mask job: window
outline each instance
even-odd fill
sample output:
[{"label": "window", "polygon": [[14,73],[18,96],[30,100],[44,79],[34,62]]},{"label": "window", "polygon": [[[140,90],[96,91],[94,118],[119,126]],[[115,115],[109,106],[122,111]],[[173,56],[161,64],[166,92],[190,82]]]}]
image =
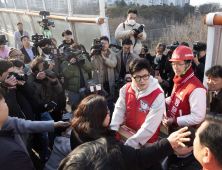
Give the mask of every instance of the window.
[{"label": "window", "polygon": [[43,10],[44,10],[43,3],[43,1],[41,0],[28,0],[30,10],[38,11]]},{"label": "window", "polygon": [[19,22],[17,18],[16,14],[12,13],[9,13],[10,18],[12,22],[12,26],[14,27],[14,31],[15,30],[19,29],[17,27],[17,23]]},{"label": "window", "polygon": [[2,15],[6,25],[7,29],[12,30],[9,17],[8,16],[4,11],[2,14]]},{"label": "window", "polygon": [[16,7],[16,8],[21,9],[27,9],[27,6],[25,0],[14,0]]},{"label": "window", "polygon": [[30,25],[30,21],[28,16],[26,15],[19,15],[22,23],[23,25],[23,29],[28,32],[31,37],[32,33],[33,35],[32,30]]},{"label": "window", "polygon": [[34,29],[35,32],[34,33],[42,34],[42,30],[38,23],[37,22],[37,21],[41,21],[43,19],[40,17],[34,17],[32,16],[33,23],[35,30]]},{"label": "window", "polygon": [[7,9],[8,8],[14,8],[14,4],[13,0],[6,0]]},{"label": "window", "polygon": [[0,29],[5,31],[4,25],[3,22],[1,15],[0,16]]},{"label": "window", "polygon": [[67,0],[61,0],[63,1],[57,0],[52,1],[48,0],[45,0],[47,10],[51,12],[62,13],[68,13],[68,7]]}]

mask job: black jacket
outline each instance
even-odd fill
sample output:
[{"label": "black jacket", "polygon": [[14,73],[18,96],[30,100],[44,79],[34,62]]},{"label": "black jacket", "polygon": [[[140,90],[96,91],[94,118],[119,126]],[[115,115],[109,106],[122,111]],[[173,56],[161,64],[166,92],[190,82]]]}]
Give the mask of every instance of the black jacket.
[{"label": "black jacket", "polygon": [[3,170],[34,170],[34,168],[32,164],[32,160],[30,158],[27,154],[23,147],[17,143],[14,139],[14,131],[13,129],[11,130],[0,130],[0,152],[1,150],[0,159],[0,169]]},{"label": "black jacket", "polygon": [[168,170],[201,170],[203,168],[201,164],[197,161],[193,154],[192,154],[186,158],[179,158],[174,154],[170,156],[169,156],[166,162],[166,165],[165,164],[164,167],[166,166],[167,169]]},{"label": "black jacket", "polygon": [[165,69],[168,74],[168,76],[167,81],[168,81],[170,85],[168,89],[167,90],[168,96],[171,96],[171,94],[174,84],[173,79],[175,75],[175,74],[172,68],[171,63],[167,57],[167,59],[165,65]]},{"label": "black jacket", "polygon": [[[31,60],[24,46],[20,49],[24,55],[24,63],[27,64],[30,62],[31,62]],[[32,49],[34,56],[39,56],[40,55],[38,49],[36,47],[32,47]]]},{"label": "black jacket", "polygon": [[219,90],[221,91],[217,94],[219,95],[215,95],[215,92],[210,92],[210,107],[209,111],[211,112],[215,112],[221,114],[222,114],[222,90]]},{"label": "black jacket", "polygon": [[206,55],[205,56],[197,60],[201,63],[197,66],[196,65],[193,61],[192,67],[194,72],[194,74],[203,84],[204,73],[205,69],[205,65]]},{"label": "black jacket", "polygon": [[[173,150],[168,140],[167,139],[163,139],[152,146],[139,150],[133,148],[129,146],[123,145],[114,137],[109,136],[105,136],[106,140],[107,140],[108,146],[118,146],[115,148],[119,148],[121,155],[117,155],[116,157],[119,158],[119,156],[122,160],[123,165],[125,170],[142,170],[150,167],[166,157],[167,156],[173,154]],[[93,139],[79,137],[78,134],[73,131],[72,131],[70,139],[71,148],[72,150],[83,143],[92,141]]]},{"label": "black jacket", "polygon": [[65,39],[64,41],[63,39],[62,43],[58,48],[64,47],[68,45],[70,46],[71,45],[75,42],[73,41],[75,40],[71,39],[71,43],[66,43]]},{"label": "black jacket", "polygon": [[152,66],[154,61],[154,57],[150,55],[152,54],[149,53],[147,54],[139,54],[140,58],[144,58],[148,60],[150,64],[150,66]]}]

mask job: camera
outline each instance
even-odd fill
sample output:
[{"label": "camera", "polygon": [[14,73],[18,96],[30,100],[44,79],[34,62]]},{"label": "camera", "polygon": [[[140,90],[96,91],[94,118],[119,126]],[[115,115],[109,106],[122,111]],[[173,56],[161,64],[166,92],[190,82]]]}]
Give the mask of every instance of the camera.
[{"label": "camera", "polygon": [[119,77],[118,81],[117,79],[117,89],[119,90],[120,89],[126,84],[130,82],[132,82],[132,81],[131,77],[125,77],[125,79],[122,78],[122,77]]},{"label": "camera", "polygon": [[37,46],[37,43],[43,39],[43,35],[41,34],[37,34],[37,33],[33,35],[32,34],[31,41],[35,44],[33,45]]},{"label": "camera", "polygon": [[52,79],[55,79],[57,77],[55,72],[54,72],[49,69],[49,65],[53,63],[54,61],[50,59],[44,59],[43,62],[44,71],[43,69],[44,73],[45,71],[46,76]]},{"label": "camera", "polygon": [[52,101],[48,104],[47,105],[46,110],[49,111],[53,109],[57,106],[57,105],[58,104],[53,101]]},{"label": "camera", "polygon": [[[81,53],[82,55],[82,50],[78,50],[70,47],[71,46],[67,46],[65,51],[66,53],[66,55],[67,61],[71,62],[69,61],[73,58],[77,59],[76,60],[76,63],[81,66],[82,65],[86,64],[85,63],[85,59],[76,58],[76,56],[80,55]],[[74,64],[72,63],[69,64],[74,65],[75,63]]]},{"label": "camera", "polygon": [[101,55],[101,48],[106,45],[103,43],[101,43],[100,39],[94,38],[93,43],[92,49],[94,49],[93,53],[91,54],[92,56],[95,55]]},{"label": "camera", "polygon": [[111,44],[110,43],[109,48],[111,48],[112,51],[116,53],[118,53],[122,48],[122,47],[116,44]]},{"label": "camera", "polygon": [[4,44],[0,44],[1,45],[6,45],[7,39],[6,41],[6,36],[3,34],[1,34],[0,37],[0,41],[4,42],[2,43]]},{"label": "camera", "polygon": [[141,24],[139,28],[137,29],[133,29],[135,32],[134,36],[135,38],[139,35],[138,34],[142,33],[145,26],[144,24]]},{"label": "camera", "polygon": [[21,74],[21,75],[16,72],[9,72],[9,74],[7,78],[9,78],[13,76],[18,80],[21,81],[26,81],[27,77],[27,75],[25,74]]},{"label": "camera", "polygon": [[64,47],[59,48],[55,47],[53,51],[53,52],[56,56],[58,60],[62,63],[64,60],[65,62],[65,58]]},{"label": "camera", "polygon": [[179,42],[177,41],[172,44],[170,45],[167,45],[167,49],[171,49],[169,50],[167,55],[170,56],[171,59],[173,53],[176,48],[180,46]]},{"label": "camera", "polygon": [[201,45],[203,45],[197,41],[194,41],[193,46],[193,51],[194,57],[199,56],[199,52],[197,52],[202,50],[201,46],[202,47]]}]

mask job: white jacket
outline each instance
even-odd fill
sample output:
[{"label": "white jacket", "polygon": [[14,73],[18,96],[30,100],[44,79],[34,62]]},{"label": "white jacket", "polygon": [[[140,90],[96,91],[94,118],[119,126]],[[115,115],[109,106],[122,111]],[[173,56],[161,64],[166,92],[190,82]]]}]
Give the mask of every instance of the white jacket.
[{"label": "white jacket", "polygon": [[[130,36],[129,34],[132,29],[138,29],[140,25],[141,24],[136,23],[133,27],[129,25],[128,20],[127,20],[123,23],[125,23],[125,30],[122,22],[117,28],[115,32],[115,38],[122,41],[125,39],[130,38],[132,40],[133,44],[133,47],[135,43],[135,39],[134,36]],[[143,31],[143,36],[138,38],[137,42],[133,50],[138,54],[140,54],[141,47],[142,45],[141,41],[147,40],[146,39],[146,34],[144,30]]]},{"label": "white jacket", "polygon": [[[134,149],[139,149],[140,147],[139,142],[143,145],[154,135],[161,122],[161,121],[166,110],[165,107],[165,101],[164,92],[160,94],[159,94],[152,104],[149,111],[148,115],[146,117],[145,121],[135,135],[134,135],[126,141],[125,145],[126,145],[136,148]],[[115,106],[115,109],[113,113],[112,120],[110,126],[112,130],[118,131],[120,124],[124,121],[124,117],[126,113],[125,97],[126,95],[126,85],[120,89],[120,94]],[[159,86],[158,81],[159,80],[155,79],[151,76],[150,76],[148,85],[146,89],[142,91],[138,91],[133,82],[132,83],[132,87],[135,92],[137,100],[138,99],[148,95],[158,88],[160,88],[162,92],[163,91],[161,87]]]}]

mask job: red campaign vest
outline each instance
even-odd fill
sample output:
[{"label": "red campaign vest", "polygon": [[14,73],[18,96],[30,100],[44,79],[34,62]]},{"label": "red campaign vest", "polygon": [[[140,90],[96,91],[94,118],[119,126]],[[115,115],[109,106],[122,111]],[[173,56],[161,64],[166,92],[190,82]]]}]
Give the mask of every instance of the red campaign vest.
[{"label": "red campaign vest", "polygon": [[[126,114],[126,119],[125,124],[129,127],[137,131],[139,130],[144,122],[146,117],[149,112],[149,108],[150,108],[153,102],[162,91],[158,88],[152,92],[152,93],[147,96],[141,97],[143,98],[136,99],[135,93],[131,86],[131,83],[127,83],[126,88],[126,100],[125,98],[126,104],[126,109],[127,107]],[[153,143],[157,141],[161,125],[161,122],[155,133],[148,141],[147,143]]]},{"label": "red campaign vest", "polygon": [[189,98],[191,93],[197,88],[201,88],[206,89],[204,86],[194,74],[193,70],[191,69],[189,69],[188,75],[184,78],[182,82],[178,83],[175,83],[174,86],[171,96],[171,102],[169,105],[169,107],[167,113],[167,117],[175,118],[190,114],[190,107]]}]

